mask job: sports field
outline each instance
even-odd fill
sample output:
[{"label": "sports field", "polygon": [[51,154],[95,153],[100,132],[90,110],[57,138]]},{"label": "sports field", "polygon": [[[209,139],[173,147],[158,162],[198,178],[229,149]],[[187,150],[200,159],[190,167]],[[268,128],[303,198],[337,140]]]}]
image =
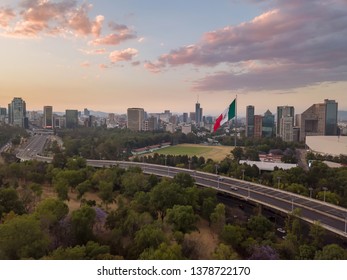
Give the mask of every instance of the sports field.
[{"label": "sports field", "polygon": [[159,154],[172,155],[183,155],[194,156],[194,155],[198,157],[202,156],[206,159],[211,159],[215,161],[219,161],[223,160],[226,156],[230,154],[233,148],[234,147],[226,146],[213,146],[193,144],[182,144],[178,145],[172,146],[155,151]]}]

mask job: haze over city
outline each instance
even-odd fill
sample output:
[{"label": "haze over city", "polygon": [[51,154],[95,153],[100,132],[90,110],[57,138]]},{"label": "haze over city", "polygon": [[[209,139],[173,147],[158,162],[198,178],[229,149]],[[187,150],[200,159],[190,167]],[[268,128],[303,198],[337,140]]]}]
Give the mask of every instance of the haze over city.
[{"label": "haze over city", "polygon": [[218,115],[238,94],[238,113],[244,115],[247,104],[255,105],[257,113],[262,114],[269,108],[274,114],[277,105],[292,105],[298,114],[314,103],[320,103],[326,98],[337,100],[340,110],[347,110],[346,86],[347,74],[347,2],[342,0],[318,1],[314,0],[240,1],[222,0],[217,2],[205,1],[110,1],[102,0],[94,1],[2,0],[0,6],[0,70],[0,106],[4,107],[16,96],[26,99],[28,110],[42,110],[44,105],[54,105],[54,111],[63,111],[68,108],[82,109],[87,107],[99,111],[123,113],[130,107],[141,107],[150,112],[162,111],[168,109],[174,112],[188,112],[194,110],[194,104],[198,98],[206,114]]}]

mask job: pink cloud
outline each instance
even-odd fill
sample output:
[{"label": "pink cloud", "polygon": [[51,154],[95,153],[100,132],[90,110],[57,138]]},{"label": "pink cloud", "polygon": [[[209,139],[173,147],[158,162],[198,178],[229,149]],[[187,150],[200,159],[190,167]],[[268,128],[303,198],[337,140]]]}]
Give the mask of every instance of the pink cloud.
[{"label": "pink cloud", "polygon": [[58,3],[51,2],[47,1],[23,1],[21,5],[27,9],[23,11],[23,16],[24,20],[32,22],[46,22],[53,19],[62,19],[64,14],[70,11],[76,5],[75,1],[69,1],[65,0]]},{"label": "pink cloud", "polygon": [[[21,10],[18,14],[19,16],[15,24],[11,27],[9,27],[5,35],[21,37],[37,37],[41,35],[62,35],[71,34],[77,36],[87,36],[91,35],[98,38],[101,35],[105,16],[99,15],[92,19],[90,18],[88,14],[92,8],[92,5],[85,4],[79,5],[77,1],[63,0],[59,2],[35,0],[25,0],[20,3]],[[0,26],[8,25],[9,17],[13,18],[14,14],[10,10],[0,9]]]},{"label": "pink cloud", "polygon": [[0,27],[1,27],[5,28],[9,26],[9,22],[15,17],[15,14],[13,10],[8,8],[0,8]]},{"label": "pink cloud", "polygon": [[106,53],[106,49],[104,48],[100,48],[102,49],[94,49],[90,50],[80,49],[78,50],[87,55],[97,55],[104,54]]},{"label": "pink cloud", "polygon": [[253,89],[276,89],[301,87],[321,82],[333,82],[339,80],[347,81],[347,25],[346,0],[332,0],[326,1],[310,0],[302,1],[296,0],[290,1],[278,0],[272,2],[272,8],[250,21],[233,26],[229,26],[204,34],[200,42],[193,45],[182,47],[162,55],[154,62],[146,62],[145,67],[154,73],[168,68],[189,64],[206,67],[215,67],[219,65],[231,69],[227,72],[212,74],[196,82],[194,88],[200,90]]},{"label": "pink cloud", "polygon": [[82,6],[76,9],[72,12],[70,17],[68,21],[68,25],[71,29],[75,31],[77,35],[84,36],[90,35],[91,34],[97,37],[100,36],[101,31],[104,18],[102,15],[97,16],[94,21],[91,21],[88,16],[88,11],[90,7],[91,6],[83,5]]},{"label": "pink cloud", "polygon": [[23,37],[37,37],[39,33],[47,28],[47,24],[44,22],[40,22],[22,21],[18,21],[12,30],[9,34],[10,36]]},{"label": "pink cloud", "polygon": [[109,57],[111,61],[111,62],[115,63],[121,61],[129,61],[133,59],[133,57],[134,57],[138,54],[138,50],[131,48],[127,48],[127,49],[120,51],[114,51],[110,53]]},{"label": "pink cloud", "polygon": [[95,45],[93,46],[104,45],[117,45],[123,42],[124,41],[136,38],[136,35],[131,33],[126,33],[113,33],[108,35],[104,37],[94,39],[94,40],[89,42],[89,45]]},{"label": "pink cloud", "polygon": [[153,63],[149,61],[146,61],[144,65],[144,68],[153,73],[160,73],[163,69],[164,66],[165,68],[165,64],[159,61],[157,61]]}]

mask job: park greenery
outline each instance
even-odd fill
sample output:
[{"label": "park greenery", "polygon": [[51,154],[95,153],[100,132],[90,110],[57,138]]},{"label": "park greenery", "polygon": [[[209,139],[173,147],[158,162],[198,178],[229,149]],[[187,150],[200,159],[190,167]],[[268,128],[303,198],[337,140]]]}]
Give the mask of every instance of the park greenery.
[{"label": "park greenery", "polygon": [[[5,157],[5,163],[0,164],[0,259],[41,259],[58,260],[81,259],[289,259],[347,259],[347,252],[338,238],[330,236],[318,223],[309,226],[300,219],[301,214],[299,208],[284,218],[284,233],[278,231],[276,221],[265,215],[260,207],[255,207],[252,213],[246,213],[236,205],[222,204],[215,190],[196,186],[193,177],[181,172],[171,179],[144,174],[140,168],[123,169],[117,166],[109,168],[96,168],[87,166],[85,158],[128,160],[132,149],[164,142],[179,143],[198,143],[203,140],[193,134],[137,133],[119,129],[107,130],[102,128],[65,130],[58,132],[65,144],[61,148],[57,142],[51,142],[47,149],[53,156],[52,163],[35,161],[17,162]],[[285,171],[277,169],[273,172],[260,172],[256,166],[238,165],[239,159],[252,159],[261,151],[268,152],[269,147],[284,150],[296,148],[277,139],[256,144],[252,143],[233,149],[230,156],[219,162],[199,156],[153,154],[136,157],[131,160],[195,169],[260,183],[304,195],[311,195],[318,199],[323,199],[323,188],[327,188],[325,196],[327,202],[347,206],[347,167],[332,169],[319,161],[314,161],[308,172],[299,167]],[[12,132],[5,142],[22,134]]]},{"label": "park greenery", "polygon": [[[95,168],[87,166],[83,157],[67,158],[64,168],[58,165],[35,161],[6,164],[0,166],[0,259],[47,259],[51,260],[82,259],[101,259],[105,260],[118,259],[347,259],[346,251],[341,245],[327,243],[326,232],[318,223],[311,226],[306,225],[300,218],[300,212],[296,211],[286,218],[286,239],[276,231],[276,225],[261,213],[260,208],[238,219],[233,218],[233,211],[241,211],[237,205],[227,206],[219,202],[216,192],[211,189],[197,187],[193,178],[189,174],[181,173],[170,179],[145,174],[138,168],[123,169],[116,166],[109,168]],[[72,200],[77,200],[77,206],[71,207]]]}]

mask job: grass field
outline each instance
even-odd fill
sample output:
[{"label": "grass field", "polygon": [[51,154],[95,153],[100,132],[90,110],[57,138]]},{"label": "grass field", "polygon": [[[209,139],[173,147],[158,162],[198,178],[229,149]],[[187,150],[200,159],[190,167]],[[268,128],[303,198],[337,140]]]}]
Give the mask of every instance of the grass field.
[{"label": "grass field", "polygon": [[227,146],[212,146],[192,144],[182,144],[178,145],[172,146],[159,150],[155,152],[159,154],[170,155],[182,155],[195,156],[199,157],[202,156],[206,159],[211,159],[215,161],[220,161],[224,159],[227,155],[229,155],[233,147]]}]

